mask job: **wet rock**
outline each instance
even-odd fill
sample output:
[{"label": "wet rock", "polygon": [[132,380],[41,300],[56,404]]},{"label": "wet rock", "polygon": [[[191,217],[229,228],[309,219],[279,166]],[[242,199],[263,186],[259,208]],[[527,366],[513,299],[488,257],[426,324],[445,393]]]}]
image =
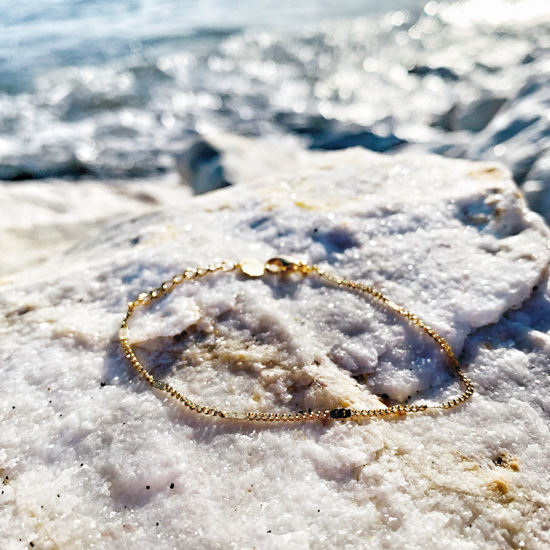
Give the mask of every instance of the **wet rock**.
[{"label": "wet rock", "polygon": [[524,182],[538,158],[550,147],[550,121],[546,115],[550,108],[550,91],[547,85],[546,74],[530,78],[515,97],[506,103],[487,127],[475,136],[467,153],[470,158],[491,158],[498,159],[504,162],[511,168],[515,181],[520,184]]},{"label": "wet rock", "polygon": [[339,150],[354,147],[362,147],[377,152],[384,152],[393,150],[406,143],[406,140],[401,139],[387,129],[393,125],[385,119],[377,122],[372,129],[357,124],[347,123],[334,119],[328,119],[320,115],[310,115],[298,113],[279,113],[276,117],[277,122],[286,130],[300,136],[304,136],[304,141],[311,150]]},{"label": "wet rock", "polygon": [[204,138],[197,138],[188,148],[186,151],[176,156],[176,167],[183,181],[189,185],[193,190],[194,194],[201,194],[231,185],[226,179],[224,169],[222,162],[222,153]]},{"label": "wet rock", "polygon": [[443,129],[450,132],[460,131],[477,132],[481,131],[491,121],[502,106],[506,102],[506,98],[496,97],[483,97],[466,105],[462,104],[456,104],[448,111],[444,114],[434,119],[432,125]]},{"label": "wet rock", "polygon": [[522,187],[523,192],[530,207],[535,211],[542,215],[550,225],[550,152],[546,151],[537,159],[530,170]]},{"label": "wet rock", "polygon": [[409,69],[409,73],[420,77],[424,77],[428,75],[434,75],[439,77],[444,80],[453,81],[457,81],[461,78],[453,70],[447,67],[433,67],[425,65],[419,64]]},{"label": "wet rock", "polygon": [[89,167],[78,159],[75,155],[61,151],[50,151],[44,153],[46,158],[41,159],[29,157],[30,158],[22,158],[19,156],[5,157],[0,165],[0,180],[12,181],[38,180],[57,177],[76,178],[80,178],[87,175],[91,175]]},{"label": "wet rock", "polygon": [[323,139],[319,139],[314,140],[310,147],[311,149],[328,150],[338,150],[353,147],[362,147],[369,150],[377,152],[384,152],[393,150],[407,143],[406,140],[403,140],[392,134],[388,135],[379,135],[373,132],[366,130],[362,131],[329,135]]}]

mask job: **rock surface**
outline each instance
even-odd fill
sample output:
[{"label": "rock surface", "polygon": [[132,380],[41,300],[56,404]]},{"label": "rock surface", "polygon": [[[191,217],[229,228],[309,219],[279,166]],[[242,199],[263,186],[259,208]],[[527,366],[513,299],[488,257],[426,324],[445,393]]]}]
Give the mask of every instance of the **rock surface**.
[{"label": "rock surface", "polygon": [[192,194],[180,186],[177,176],[167,178],[120,182],[108,186],[104,182],[89,180],[80,182],[76,186],[74,182],[59,180],[48,180],[37,182],[13,183],[3,182],[0,186],[0,201],[2,212],[0,219],[0,241],[2,245],[2,261],[0,265],[0,276],[5,276],[46,260],[57,253],[64,251],[78,240],[83,238],[107,224],[115,224],[119,219],[149,212],[174,203],[184,204]]},{"label": "rock surface", "polygon": [[[550,439],[547,360],[550,345],[547,228],[529,209],[500,165],[406,155],[386,157],[358,150],[313,154],[302,171],[193,198],[183,189],[179,204],[175,189],[171,202],[178,210],[164,209],[115,223],[40,266],[1,279],[0,300],[3,313],[0,347],[4,392],[0,405],[0,465],[4,482],[0,534],[8,549],[31,543],[40,548],[98,548],[202,547],[206,548],[449,547],[460,549],[542,548],[548,545]],[[267,257],[284,253],[295,255],[347,277],[372,284],[431,324],[459,352],[478,391],[469,404],[445,413],[419,415],[391,421],[266,426],[198,417],[151,390],[127,367],[118,350],[116,333],[127,300],[189,266],[205,265],[219,258]],[[183,286],[137,317],[130,330],[145,363],[195,400],[224,408],[270,410],[355,406],[398,400],[437,402],[459,391],[440,356],[418,332],[361,297],[314,280],[246,279],[233,274],[217,274]]]}]

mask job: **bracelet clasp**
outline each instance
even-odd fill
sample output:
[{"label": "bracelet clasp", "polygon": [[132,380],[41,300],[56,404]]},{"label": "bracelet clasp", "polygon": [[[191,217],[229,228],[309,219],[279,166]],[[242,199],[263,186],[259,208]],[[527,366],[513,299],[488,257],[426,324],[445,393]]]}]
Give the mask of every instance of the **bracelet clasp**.
[{"label": "bracelet clasp", "polygon": [[275,257],[268,260],[265,265],[266,270],[272,273],[279,273],[292,272],[297,271],[304,272],[305,264],[299,262],[287,257]]}]

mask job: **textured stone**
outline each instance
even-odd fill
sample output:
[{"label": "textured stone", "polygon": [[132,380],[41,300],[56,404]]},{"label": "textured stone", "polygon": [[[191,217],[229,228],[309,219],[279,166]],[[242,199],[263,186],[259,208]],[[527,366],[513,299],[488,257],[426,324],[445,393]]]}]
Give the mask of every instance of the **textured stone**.
[{"label": "textured stone", "polygon": [[2,262],[0,266],[0,276],[9,274],[41,262],[65,250],[80,239],[92,234],[106,224],[115,224],[121,219],[157,210],[165,205],[181,204],[187,201],[191,193],[178,183],[176,175],[162,178],[124,182],[103,182],[95,180],[80,181],[77,186],[73,182],[58,180],[45,180],[38,182],[13,183],[3,182],[0,186],[0,201],[2,212],[0,219],[0,241],[2,245]]},{"label": "textured stone", "polygon": [[[500,165],[415,156],[387,157],[356,150],[312,155],[302,171],[183,200],[175,210],[165,209],[115,223],[38,267],[3,278],[0,292],[2,312],[0,350],[4,394],[0,404],[0,466],[4,480],[0,535],[8,548],[33,542],[35,547],[90,548],[204,547],[208,548],[449,547],[460,549],[542,548],[550,544],[548,535],[550,446],[547,359],[550,345],[547,228],[529,209]],[[128,367],[117,346],[117,332],[127,301],[189,267],[204,266],[219,259],[268,258],[289,254],[347,278],[371,284],[419,316],[450,341],[477,388],[472,401],[451,411],[363,421],[268,424],[199,416],[152,389]],[[361,295],[325,285],[311,276],[267,274],[257,279],[221,272],[184,283],[130,321],[130,339],[157,379],[167,381],[194,402],[231,411],[269,411],[362,408],[398,400],[436,403],[460,391],[432,342]]]}]

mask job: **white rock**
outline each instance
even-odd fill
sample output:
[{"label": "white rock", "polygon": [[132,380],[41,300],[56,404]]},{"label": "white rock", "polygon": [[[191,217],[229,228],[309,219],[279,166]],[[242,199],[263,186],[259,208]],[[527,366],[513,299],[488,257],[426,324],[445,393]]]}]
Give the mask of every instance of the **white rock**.
[{"label": "white rock", "polygon": [[77,183],[60,180],[48,180],[36,182],[14,183],[3,182],[0,186],[0,201],[2,212],[0,219],[0,241],[2,245],[2,262],[0,266],[0,275],[6,275],[43,261],[55,254],[67,249],[70,245],[108,223],[114,224],[121,218],[157,210],[163,206],[186,202],[191,193],[181,187],[176,175],[164,178],[121,182],[81,181]]},{"label": "white rock", "polygon": [[[0,405],[0,465],[4,479],[0,535],[9,549],[33,542],[36,547],[147,548],[151,547],[256,548],[541,548],[550,544],[546,527],[550,504],[547,357],[550,340],[550,291],[543,274],[549,258],[547,228],[527,208],[509,177],[499,166],[429,157],[404,156],[384,157],[354,149],[338,153],[313,155],[305,171],[182,201],[177,210],[165,210],[113,225],[37,268],[4,278],[0,293],[2,312],[0,350],[4,392]],[[203,266],[222,257],[267,259],[286,252],[351,279],[368,282],[420,316],[450,341],[457,354],[462,351],[478,392],[470,403],[452,411],[411,416],[401,420],[318,424],[266,425],[198,417],[147,386],[124,362],[115,340],[126,302],[189,266]],[[233,411],[365,406],[378,403],[377,396],[435,402],[455,394],[459,390],[430,341],[361,296],[317,282],[313,277],[284,279],[273,275],[251,280],[231,273],[219,273],[181,286],[130,321],[130,337],[138,341],[142,362],[194,400]]]}]

